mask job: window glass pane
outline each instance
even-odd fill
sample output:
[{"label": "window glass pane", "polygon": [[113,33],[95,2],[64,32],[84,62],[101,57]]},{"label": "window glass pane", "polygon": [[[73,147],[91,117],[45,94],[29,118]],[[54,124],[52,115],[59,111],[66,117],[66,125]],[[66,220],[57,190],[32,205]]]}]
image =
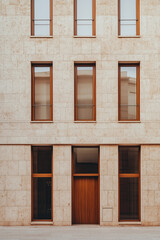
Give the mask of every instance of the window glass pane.
[{"label": "window glass pane", "polygon": [[77,0],[77,35],[80,36],[92,36],[92,0]]},{"label": "window glass pane", "polygon": [[139,147],[120,147],[119,150],[119,172],[122,173],[139,173],[139,151],[140,151]]},{"label": "window glass pane", "polygon": [[77,67],[77,119],[80,120],[93,120],[93,67]]},{"label": "window glass pane", "polygon": [[51,203],[52,183],[52,179],[50,178],[33,178],[33,219],[51,219],[52,214],[51,213]]},{"label": "window glass pane", "polygon": [[120,178],[120,220],[139,220],[139,179],[137,178]]},{"label": "window glass pane", "polygon": [[50,0],[34,0],[34,30],[35,36],[49,36],[50,34]]},{"label": "window glass pane", "polygon": [[98,147],[75,147],[73,148],[74,164],[74,173],[98,173]]},{"label": "window glass pane", "polygon": [[121,0],[120,3],[120,17],[121,35],[124,36],[135,36],[136,34],[136,0]]},{"label": "window glass pane", "polygon": [[52,173],[52,147],[34,147],[32,148],[33,152],[33,173]]},{"label": "window glass pane", "polygon": [[34,104],[35,104],[34,108],[35,112],[35,120],[41,120],[50,119],[50,107],[51,109],[50,100],[50,67],[36,67],[34,68],[35,86],[35,100]]},{"label": "window glass pane", "polygon": [[135,67],[120,67],[120,87],[121,91],[120,106],[120,112],[121,120],[126,120],[131,119],[136,120],[137,118],[137,106],[136,87],[136,82],[137,68]]}]

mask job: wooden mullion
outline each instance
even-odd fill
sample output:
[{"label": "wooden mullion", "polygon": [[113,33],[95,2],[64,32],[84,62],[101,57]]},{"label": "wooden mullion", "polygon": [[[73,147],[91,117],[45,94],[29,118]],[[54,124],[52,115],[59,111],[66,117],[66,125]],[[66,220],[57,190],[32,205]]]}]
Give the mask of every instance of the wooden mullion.
[{"label": "wooden mullion", "polygon": [[33,22],[34,18],[34,0],[31,0],[31,34],[33,37],[34,33],[34,20]]},{"label": "wooden mullion", "polygon": [[75,65],[74,68],[74,73],[75,75],[74,80],[74,84],[75,88],[74,86],[75,91],[74,98],[74,106],[75,112],[74,110],[75,116],[76,117],[74,117],[76,121],[77,119],[77,65]]},{"label": "wooden mullion", "polygon": [[136,80],[137,84],[136,89],[137,93],[136,91],[137,97],[137,120],[140,120],[140,65],[137,65],[136,70],[137,68],[137,82]]},{"label": "wooden mullion", "polygon": [[81,177],[79,176],[86,177],[84,176],[89,177],[98,177],[99,175],[99,173],[95,173],[89,174],[91,173],[84,173],[86,174],[82,173],[74,173],[73,176],[76,177]]},{"label": "wooden mullion", "polygon": [[32,176],[34,178],[50,178],[54,175],[51,173],[33,173]]},{"label": "wooden mullion", "polygon": [[118,68],[118,120],[121,120],[121,113],[120,115],[121,111],[121,107],[120,109],[121,105],[121,81],[119,80],[121,80],[120,76],[121,70],[120,72],[121,66],[119,63]]},{"label": "wooden mullion", "polygon": [[136,25],[136,35],[140,35],[140,4],[139,0],[136,0],[136,20],[137,18]]},{"label": "wooden mullion", "polygon": [[77,33],[77,0],[74,0],[74,34],[76,37]]},{"label": "wooden mullion", "polygon": [[50,66],[50,119],[52,122],[53,118],[53,66]]},{"label": "wooden mullion", "polygon": [[120,0],[118,0],[118,35],[122,34],[121,33],[120,28],[120,18],[121,20],[120,11]]},{"label": "wooden mullion", "polygon": [[31,119],[34,120],[35,120],[35,116],[34,112],[35,112],[34,106],[35,96],[35,86],[34,71],[34,67],[35,66],[31,65],[31,90],[32,88],[31,95],[31,110],[32,108],[31,115]]},{"label": "wooden mullion", "polygon": [[92,35],[95,36],[96,34],[96,0],[92,0],[92,20],[93,18],[92,25]]},{"label": "wooden mullion", "polygon": [[119,176],[121,178],[138,178],[139,176],[139,172],[138,174],[136,173],[120,173]]},{"label": "wooden mullion", "polygon": [[53,34],[53,0],[50,0],[50,36],[54,35]]},{"label": "wooden mullion", "polygon": [[96,67],[94,64],[93,69],[93,120],[96,121]]}]

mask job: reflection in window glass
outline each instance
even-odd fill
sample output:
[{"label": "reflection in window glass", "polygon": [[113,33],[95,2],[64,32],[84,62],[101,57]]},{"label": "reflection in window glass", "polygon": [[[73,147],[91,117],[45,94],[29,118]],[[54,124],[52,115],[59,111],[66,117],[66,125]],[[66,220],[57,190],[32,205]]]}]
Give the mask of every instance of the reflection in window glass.
[{"label": "reflection in window glass", "polygon": [[77,36],[92,36],[92,0],[77,0]]},{"label": "reflection in window glass", "polygon": [[120,0],[120,35],[123,36],[136,36],[136,0]]},{"label": "reflection in window glass", "polygon": [[49,36],[50,34],[50,0],[34,0],[34,35],[37,36]]},{"label": "reflection in window glass", "polygon": [[74,166],[74,173],[98,173],[98,147],[75,147],[73,148]]},{"label": "reflection in window glass", "polygon": [[77,67],[77,116],[78,120],[92,120],[93,118],[93,67]]},{"label": "reflection in window glass", "polygon": [[127,66],[129,67],[120,67],[120,92],[120,112],[121,120],[126,120],[131,119],[136,120],[137,118],[137,95],[136,91],[137,85],[136,87],[137,77],[137,67],[133,67]]},{"label": "reflection in window glass", "polygon": [[34,115],[35,119],[33,120],[49,120],[50,118],[50,78],[50,67],[34,67],[34,79],[35,84],[34,89],[35,87],[34,104]]}]

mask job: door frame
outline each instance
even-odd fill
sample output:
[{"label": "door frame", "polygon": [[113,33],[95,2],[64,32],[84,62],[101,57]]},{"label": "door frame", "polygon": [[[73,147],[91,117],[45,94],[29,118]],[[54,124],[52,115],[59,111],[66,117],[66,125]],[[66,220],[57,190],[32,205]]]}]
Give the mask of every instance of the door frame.
[{"label": "door frame", "polygon": [[73,226],[73,210],[74,194],[73,195],[74,187],[74,179],[75,175],[73,171],[73,163],[74,159],[73,154],[73,148],[76,147],[86,148],[90,147],[88,148],[93,148],[98,147],[98,173],[90,174],[76,174],[76,176],[87,176],[98,177],[98,210],[97,208],[98,214],[98,223],[97,223],[99,226],[100,222],[100,145],[72,145],[71,148],[72,159],[71,162],[72,175],[71,182],[71,195],[72,193],[71,200],[71,223]]}]

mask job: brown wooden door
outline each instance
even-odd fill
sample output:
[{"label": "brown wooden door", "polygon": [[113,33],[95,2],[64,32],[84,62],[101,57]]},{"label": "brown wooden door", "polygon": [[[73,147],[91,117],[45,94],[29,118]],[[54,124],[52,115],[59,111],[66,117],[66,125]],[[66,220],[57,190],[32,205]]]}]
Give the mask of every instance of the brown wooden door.
[{"label": "brown wooden door", "polygon": [[98,224],[99,222],[99,201],[98,182],[98,177],[84,176],[86,177],[80,176],[76,176],[74,177],[73,178],[73,199],[72,220],[73,224]]}]

